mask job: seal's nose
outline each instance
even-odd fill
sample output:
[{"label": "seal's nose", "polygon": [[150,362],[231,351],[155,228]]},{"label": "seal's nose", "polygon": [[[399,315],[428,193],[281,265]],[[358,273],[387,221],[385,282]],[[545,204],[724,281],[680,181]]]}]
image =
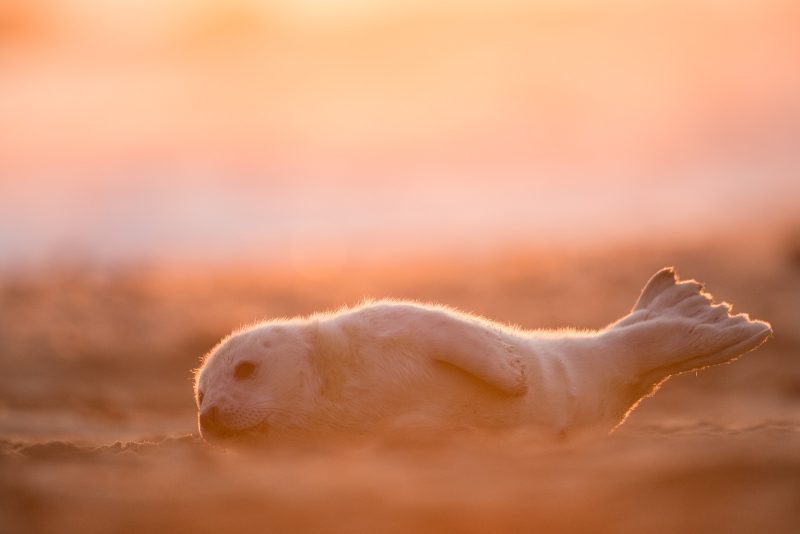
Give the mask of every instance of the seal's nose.
[{"label": "seal's nose", "polygon": [[201,435],[205,438],[223,438],[230,435],[230,430],[222,423],[219,410],[216,405],[212,405],[203,410],[200,414],[199,419],[199,423]]},{"label": "seal's nose", "polygon": [[200,423],[202,427],[210,428],[214,428],[219,426],[219,413],[218,409],[216,405],[213,405],[203,410],[200,415]]}]

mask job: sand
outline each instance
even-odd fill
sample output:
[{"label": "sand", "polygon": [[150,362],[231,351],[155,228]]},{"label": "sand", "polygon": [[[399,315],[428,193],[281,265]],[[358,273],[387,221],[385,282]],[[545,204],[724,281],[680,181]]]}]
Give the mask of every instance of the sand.
[{"label": "sand", "polygon": [[[273,266],[184,267],[153,264],[123,267],[100,267],[79,262],[34,269],[7,269],[0,278],[0,532],[497,532],[799,532],[800,526],[800,248],[795,241],[777,240],[757,248],[729,243],[621,247],[608,251],[508,253],[489,258],[431,258],[397,264],[359,263],[294,270]],[[207,447],[197,436],[190,377],[199,357],[230,329],[256,319],[313,312],[372,297],[414,298],[445,303],[526,327],[601,327],[629,310],[641,286],[657,268],[674,264],[681,275],[706,281],[708,290],[754,316],[772,322],[776,334],[766,345],[730,365],[672,378],[654,397],[645,400],[624,426],[600,441],[542,445],[521,429],[500,435],[464,434],[447,439],[379,438],[355,447],[318,443],[292,449],[226,451]]]}]

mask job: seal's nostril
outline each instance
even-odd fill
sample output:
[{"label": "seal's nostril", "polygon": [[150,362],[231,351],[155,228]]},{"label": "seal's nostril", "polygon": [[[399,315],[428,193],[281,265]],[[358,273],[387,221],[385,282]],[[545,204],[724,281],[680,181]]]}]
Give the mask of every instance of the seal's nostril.
[{"label": "seal's nostril", "polygon": [[201,425],[206,426],[218,426],[218,408],[214,405],[204,410],[200,415],[200,421]]}]

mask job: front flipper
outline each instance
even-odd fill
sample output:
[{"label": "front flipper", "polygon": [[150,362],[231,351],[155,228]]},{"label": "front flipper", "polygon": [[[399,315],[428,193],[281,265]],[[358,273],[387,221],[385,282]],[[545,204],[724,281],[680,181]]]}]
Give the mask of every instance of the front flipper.
[{"label": "front flipper", "polygon": [[477,319],[460,315],[443,309],[416,307],[408,325],[412,330],[415,341],[432,358],[455,366],[509,395],[523,395],[527,390],[526,370],[522,361],[509,344],[504,341],[496,326],[484,323]]}]

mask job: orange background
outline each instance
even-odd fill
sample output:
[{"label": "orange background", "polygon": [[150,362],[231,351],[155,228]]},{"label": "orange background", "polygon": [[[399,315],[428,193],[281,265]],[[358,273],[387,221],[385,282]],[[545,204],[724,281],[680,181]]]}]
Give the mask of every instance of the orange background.
[{"label": "orange background", "polygon": [[151,259],[222,261],[252,259],[306,263],[324,257],[342,262],[366,257],[448,250],[469,254],[519,245],[573,247],[627,240],[716,236],[749,227],[765,234],[794,217],[800,186],[800,11],[794,1],[680,2],[436,2],[298,1],[10,0],[0,6],[0,258],[4,264],[77,256],[109,261]]}]

